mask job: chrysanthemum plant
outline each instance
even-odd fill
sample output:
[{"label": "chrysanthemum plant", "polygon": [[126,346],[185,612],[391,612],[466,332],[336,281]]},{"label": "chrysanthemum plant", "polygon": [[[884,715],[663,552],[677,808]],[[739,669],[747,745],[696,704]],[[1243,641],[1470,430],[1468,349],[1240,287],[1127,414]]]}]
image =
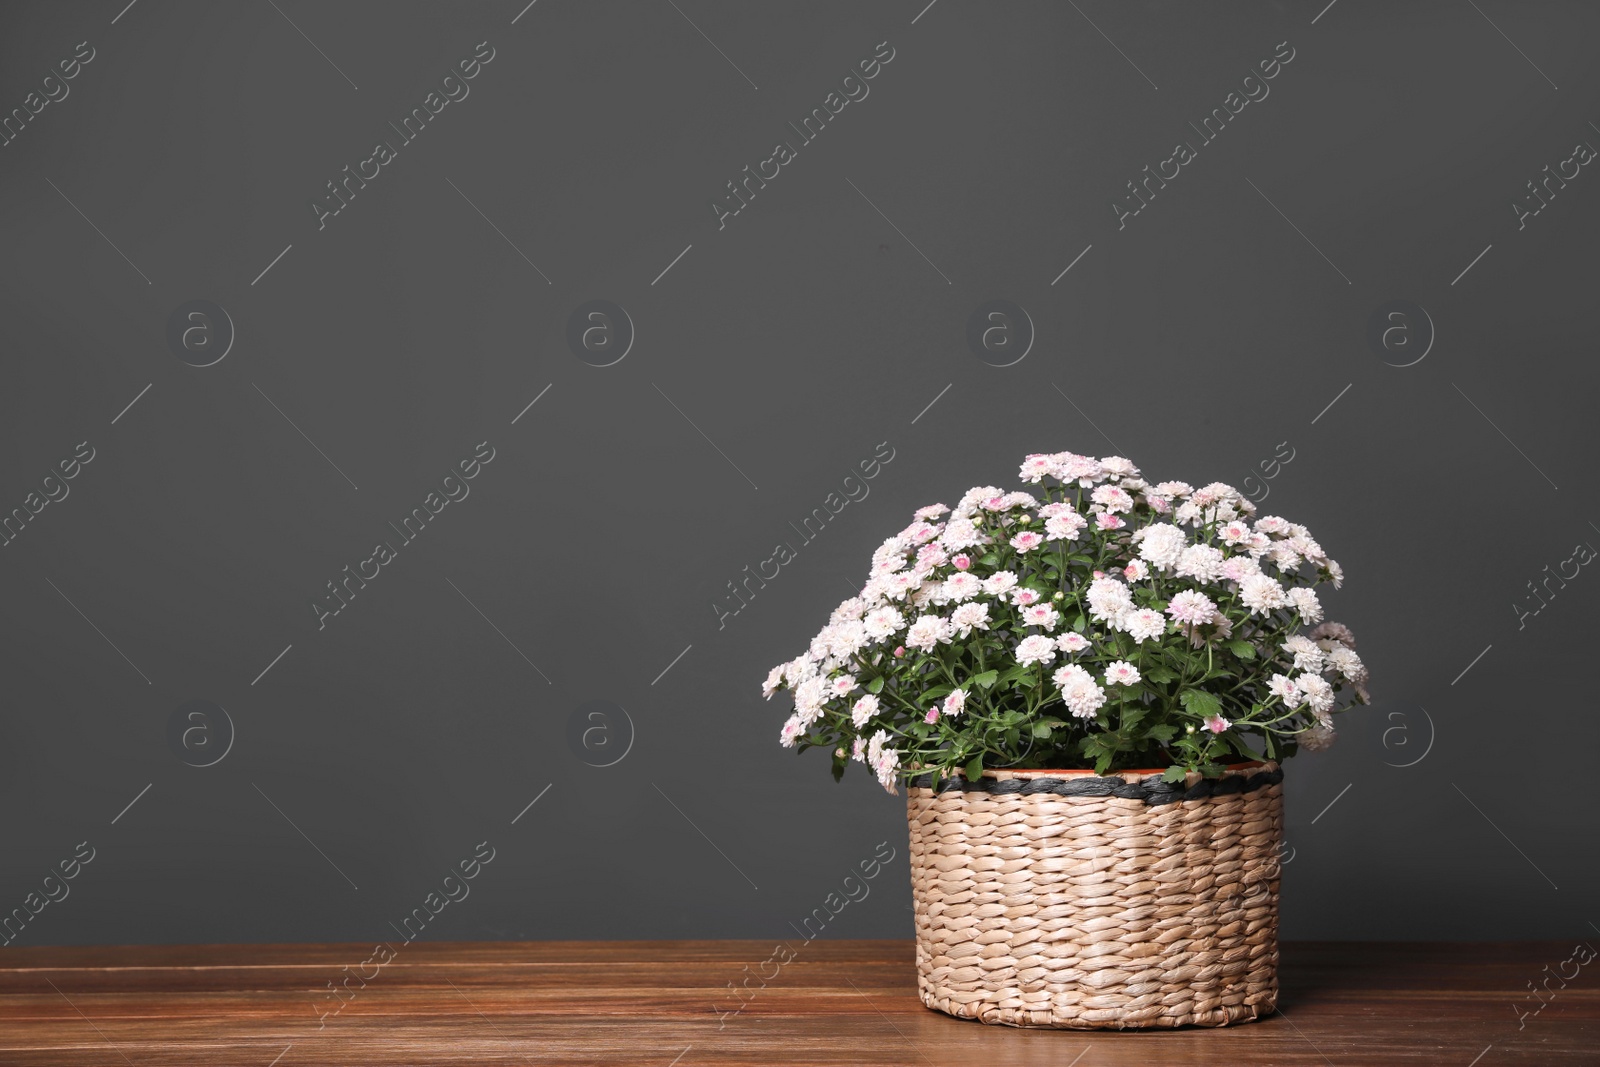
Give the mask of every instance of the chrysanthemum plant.
[{"label": "chrysanthemum plant", "polygon": [[913,523],[876,549],[865,589],[839,606],[805,653],[771,670],[762,692],[792,691],[796,710],[779,732],[784,747],[828,749],[838,779],[852,760],[864,763],[891,793],[900,779],[921,775],[978,777],[984,768],[1092,768],[1097,773],[1164,767],[1166,781],[1219,776],[1229,764],[1324,748],[1334,740],[1333,714],[1368,701],[1366,674],[1349,628],[1324,620],[1316,587],[1342,584],[1343,572],[1302,526],[1274,516],[1255,518],[1256,505],[1227,484],[1147,483],[1129,459],[1058,453],[1027,456],[1019,475],[1036,493],[974,487],[951,509],[939,503],[916,511]]}]

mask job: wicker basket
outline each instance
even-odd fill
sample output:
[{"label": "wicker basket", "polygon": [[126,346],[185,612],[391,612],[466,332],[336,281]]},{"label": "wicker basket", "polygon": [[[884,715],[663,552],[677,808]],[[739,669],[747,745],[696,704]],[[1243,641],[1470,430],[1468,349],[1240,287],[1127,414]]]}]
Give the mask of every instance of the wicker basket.
[{"label": "wicker basket", "polygon": [[1282,771],[1274,762],[1232,766],[1221,779],[1164,784],[1158,772],[1125,772],[1103,778],[1087,771],[985,771],[981,780],[945,779],[935,793],[925,777],[912,782],[907,799],[920,997],[928,1007],[959,1017],[1012,1026],[1099,1029],[1217,1026],[1264,1017],[1275,1009]]}]

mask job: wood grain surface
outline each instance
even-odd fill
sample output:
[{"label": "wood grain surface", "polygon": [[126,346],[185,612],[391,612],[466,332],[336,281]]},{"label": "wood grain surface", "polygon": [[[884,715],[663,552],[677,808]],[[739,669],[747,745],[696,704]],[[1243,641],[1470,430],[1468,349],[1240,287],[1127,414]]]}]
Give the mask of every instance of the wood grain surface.
[{"label": "wood grain surface", "polygon": [[[910,941],[794,941],[781,953],[772,942],[683,942],[397,943],[383,964],[369,945],[10,947],[0,957],[0,1064],[94,1067],[517,1064],[752,1065],[756,1064],[1055,1065],[1160,1064],[1383,1065],[1600,1064],[1600,968],[1583,967],[1563,986],[1556,972],[1572,973],[1572,944],[1547,942],[1453,944],[1291,943],[1283,946],[1281,1012],[1263,1021],[1220,1029],[1105,1033],[1018,1030],[958,1020],[927,1010],[918,1002]],[[348,995],[335,1002],[327,984],[348,978]],[[728,989],[749,980],[743,1001]]]}]

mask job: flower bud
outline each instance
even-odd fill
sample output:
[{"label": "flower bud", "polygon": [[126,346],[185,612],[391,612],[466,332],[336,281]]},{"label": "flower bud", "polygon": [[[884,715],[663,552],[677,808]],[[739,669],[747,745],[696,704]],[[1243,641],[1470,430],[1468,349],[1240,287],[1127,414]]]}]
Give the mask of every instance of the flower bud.
[{"label": "flower bud", "polygon": [[1052,599],[1057,602],[1064,600],[1064,592],[1058,590],[1055,594],[1054,592]]},{"label": "flower bud", "polygon": [[893,655],[897,658],[903,658],[905,651],[904,646],[897,646],[894,651]]}]

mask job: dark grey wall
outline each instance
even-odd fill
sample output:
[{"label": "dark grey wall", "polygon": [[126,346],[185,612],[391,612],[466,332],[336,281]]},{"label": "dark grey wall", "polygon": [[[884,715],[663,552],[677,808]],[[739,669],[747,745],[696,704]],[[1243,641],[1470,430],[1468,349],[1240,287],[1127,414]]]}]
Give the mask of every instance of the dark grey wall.
[{"label": "dark grey wall", "polygon": [[[319,4],[315,2],[8,4],[0,37],[0,105],[17,108],[83,40],[94,55],[0,152],[5,384],[0,400],[0,509],[56,494],[0,551],[6,650],[0,734],[0,913],[21,905],[83,841],[94,857],[13,943],[381,939],[485,841],[495,857],[427,929],[429,939],[784,936],[886,840],[895,856],[828,935],[909,936],[903,808],[860,773],[835,786],[820,755],[798,759],[775,744],[783,712],[757,696],[766,668],[796,653],[915,507],[1013,476],[1026,451],[1122,452],[1157,477],[1234,481],[1313,530],[1350,576],[1330,612],[1356,629],[1377,703],[1345,718],[1337,746],[1289,766],[1285,936],[1304,938],[1586,937],[1595,892],[1592,623],[1600,579],[1574,561],[1536,616],[1528,586],[1596,544],[1594,254],[1600,175],[1572,159],[1575,144],[1600,145],[1593,57],[1600,12],[1579,3],[1274,4],[670,3]],[[884,41],[893,59],[742,211],[721,221],[710,205]],[[894,457],[814,542],[800,544],[795,523],[880,447]],[[390,529],[483,442],[493,456],[409,545]],[[483,42],[494,55],[408,145],[391,128]],[[1275,51],[1294,56],[1210,144],[1193,129]],[[383,139],[396,157],[321,225],[311,202]],[[738,614],[718,617],[726,582],[791,542],[799,555]],[[1014,362],[968,347],[968,320],[987,300],[1011,301]],[[313,602],[387,539],[398,553],[338,614],[319,619]],[[568,344],[568,320],[590,300],[607,300],[620,360]],[[1134,216],[1112,206],[1182,140],[1196,156]],[[1536,216],[1515,210],[1545,166],[1579,171]],[[1259,478],[1283,441],[1293,461]]]}]

